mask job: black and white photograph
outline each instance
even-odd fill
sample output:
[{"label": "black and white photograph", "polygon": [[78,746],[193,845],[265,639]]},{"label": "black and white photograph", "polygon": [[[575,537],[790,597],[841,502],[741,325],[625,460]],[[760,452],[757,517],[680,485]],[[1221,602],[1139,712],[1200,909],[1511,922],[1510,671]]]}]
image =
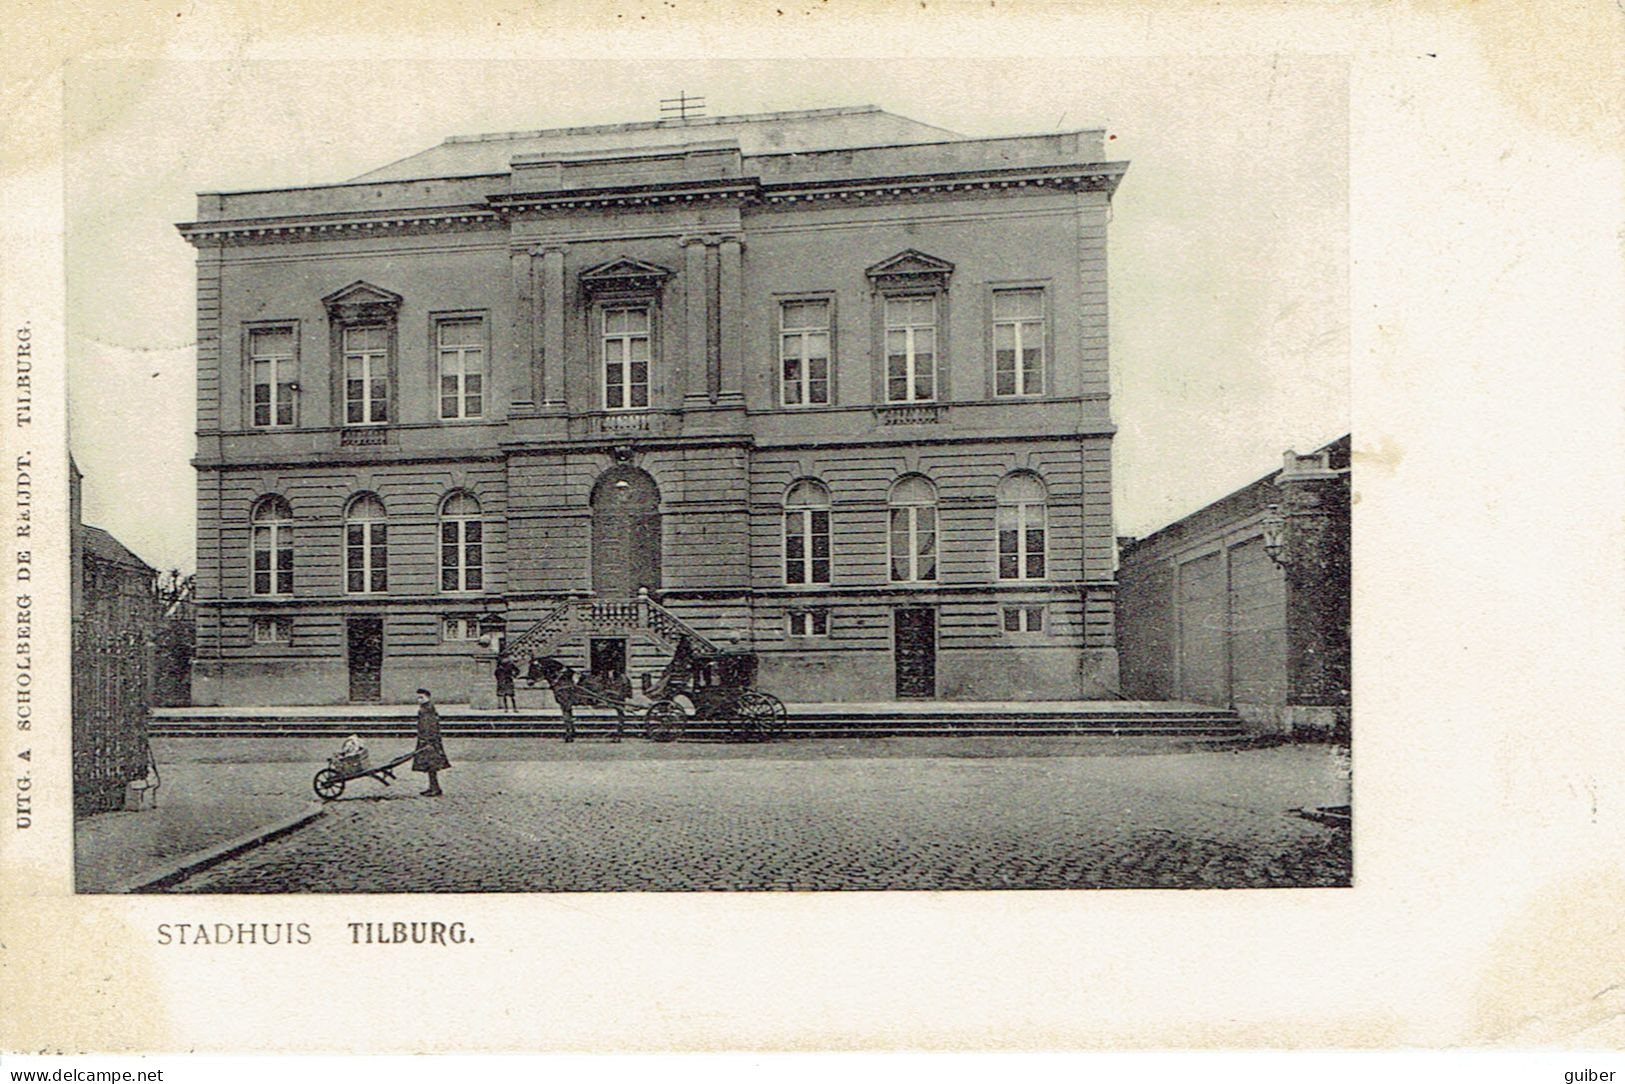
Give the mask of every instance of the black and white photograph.
[{"label": "black and white photograph", "polygon": [[7,1071],[176,1068],[173,1080],[262,1072],[399,1079],[463,1075],[457,1059],[358,1062],[360,1056],[549,1054],[553,1075],[901,1076],[946,1054],[1061,1055],[1051,1075],[1194,1080],[1237,1051],[1248,1079],[1353,1079],[1335,1055],[1376,1050],[1440,1078],[1425,1053],[1534,1052],[1477,1079],[1616,1080],[1625,1009],[1625,813],[1614,782],[1625,759],[1625,537],[1617,465],[1625,455],[1620,5],[1195,5],[832,0],[789,8],[718,3],[287,5],[260,13],[210,0],[182,7],[29,5],[8,23],[10,68],[0,85],[0,299],[5,487],[0,935]]},{"label": "black and white photograph", "polygon": [[[69,164],[70,404],[76,471],[76,857],[79,890],[199,893],[720,891],[1338,887],[1351,884],[1350,469],[1347,345],[1347,65],[1332,58],[1118,63],[1091,75],[1033,61],[950,88],[912,64],[811,65],[787,92],[767,64],[588,65],[450,73],[456,88],[426,112],[404,86],[335,131],[295,130],[299,154],[256,155],[256,125],[276,128],[349,84],[343,67],[318,79],[271,65],[195,82],[248,126],[237,146],[202,145],[184,128],[112,166],[93,138]],[[93,114],[117,79],[86,71],[67,103]],[[112,301],[167,284],[153,307]]]}]

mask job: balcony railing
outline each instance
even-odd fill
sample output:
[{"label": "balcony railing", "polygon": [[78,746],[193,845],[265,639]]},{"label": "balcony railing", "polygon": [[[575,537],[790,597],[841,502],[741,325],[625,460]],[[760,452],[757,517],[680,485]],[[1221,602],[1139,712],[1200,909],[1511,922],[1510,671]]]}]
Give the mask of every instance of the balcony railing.
[{"label": "balcony railing", "polygon": [[383,426],[370,426],[366,427],[350,427],[342,430],[340,440],[341,446],[373,446],[384,445],[388,443],[388,429]]},{"label": "balcony railing", "polygon": [[633,411],[605,411],[582,414],[572,417],[569,423],[571,436],[579,437],[601,437],[659,435],[671,433],[673,427],[671,415],[664,412],[637,410]]},{"label": "balcony railing", "polygon": [[948,409],[947,404],[933,403],[911,403],[907,404],[882,404],[874,406],[875,414],[879,423],[884,426],[901,425],[937,424],[946,420]]}]

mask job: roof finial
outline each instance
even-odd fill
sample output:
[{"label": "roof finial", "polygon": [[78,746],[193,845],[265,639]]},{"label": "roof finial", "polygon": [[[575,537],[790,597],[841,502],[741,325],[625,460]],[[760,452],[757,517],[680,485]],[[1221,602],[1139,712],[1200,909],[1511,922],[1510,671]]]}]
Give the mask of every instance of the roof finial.
[{"label": "roof finial", "polygon": [[688,97],[681,89],[678,97],[660,100],[661,120],[670,119],[684,120],[704,115],[705,101],[703,97]]}]

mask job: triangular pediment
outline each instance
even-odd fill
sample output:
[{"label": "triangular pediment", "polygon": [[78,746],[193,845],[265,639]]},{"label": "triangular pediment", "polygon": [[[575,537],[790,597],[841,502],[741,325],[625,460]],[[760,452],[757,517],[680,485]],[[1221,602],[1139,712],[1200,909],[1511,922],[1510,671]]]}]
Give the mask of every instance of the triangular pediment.
[{"label": "triangular pediment", "polygon": [[912,288],[919,287],[944,288],[954,268],[953,264],[914,249],[907,249],[866,269],[866,274],[878,289]]},{"label": "triangular pediment", "polygon": [[931,276],[946,277],[955,269],[953,264],[914,249],[907,249],[866,269],[866,274],[872,278],[884,276]]},{"label": "triangular pediment", "polygon": [[585,271],[581,275],[582,281],[621,279],[631,277],[665,277],[672,274],[672,270],[644,261],[624,256]]},{"label": "triangular pediment", "polygon": [[609,290],[655,290],[674,273],[670,269],[625,255],[616,259],[581,272],[580,281],[582,288],[590,292]]},{"label": "triangular pediment", "polygon": [[404,299],[400,295],[362,280],[358,280],[323,298],[322,302],[330,311],[345,310],[349,311],[360,310],[391,311],[398,309]]}]

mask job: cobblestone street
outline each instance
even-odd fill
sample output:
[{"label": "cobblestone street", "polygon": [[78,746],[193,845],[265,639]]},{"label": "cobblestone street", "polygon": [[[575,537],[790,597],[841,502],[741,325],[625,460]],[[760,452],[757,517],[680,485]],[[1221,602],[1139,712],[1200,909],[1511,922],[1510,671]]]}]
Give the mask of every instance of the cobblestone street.
[{"label": "cobblestone street", "polygon": [[[169,889],[182,892],[303,892],[928,889],[1321,886],[1349,883],[1349,834],[1294,815],[1299,807],[1348,803],[1344,764],[1323,746],[1099,756],[1099,743],[1052,738],[1040,744],[952,739],[893,739],[863,742],[801,742],[762,747],[547,744],[535,759],[498,759],[503,749],[471,742],[444,779],[446,798],[419,798],[422,777],[407,773],[392,789],[359,779],[311,825],[194,875]],[[314,764],[191,763],[186,770],[282,775],[305,782]]]}]

